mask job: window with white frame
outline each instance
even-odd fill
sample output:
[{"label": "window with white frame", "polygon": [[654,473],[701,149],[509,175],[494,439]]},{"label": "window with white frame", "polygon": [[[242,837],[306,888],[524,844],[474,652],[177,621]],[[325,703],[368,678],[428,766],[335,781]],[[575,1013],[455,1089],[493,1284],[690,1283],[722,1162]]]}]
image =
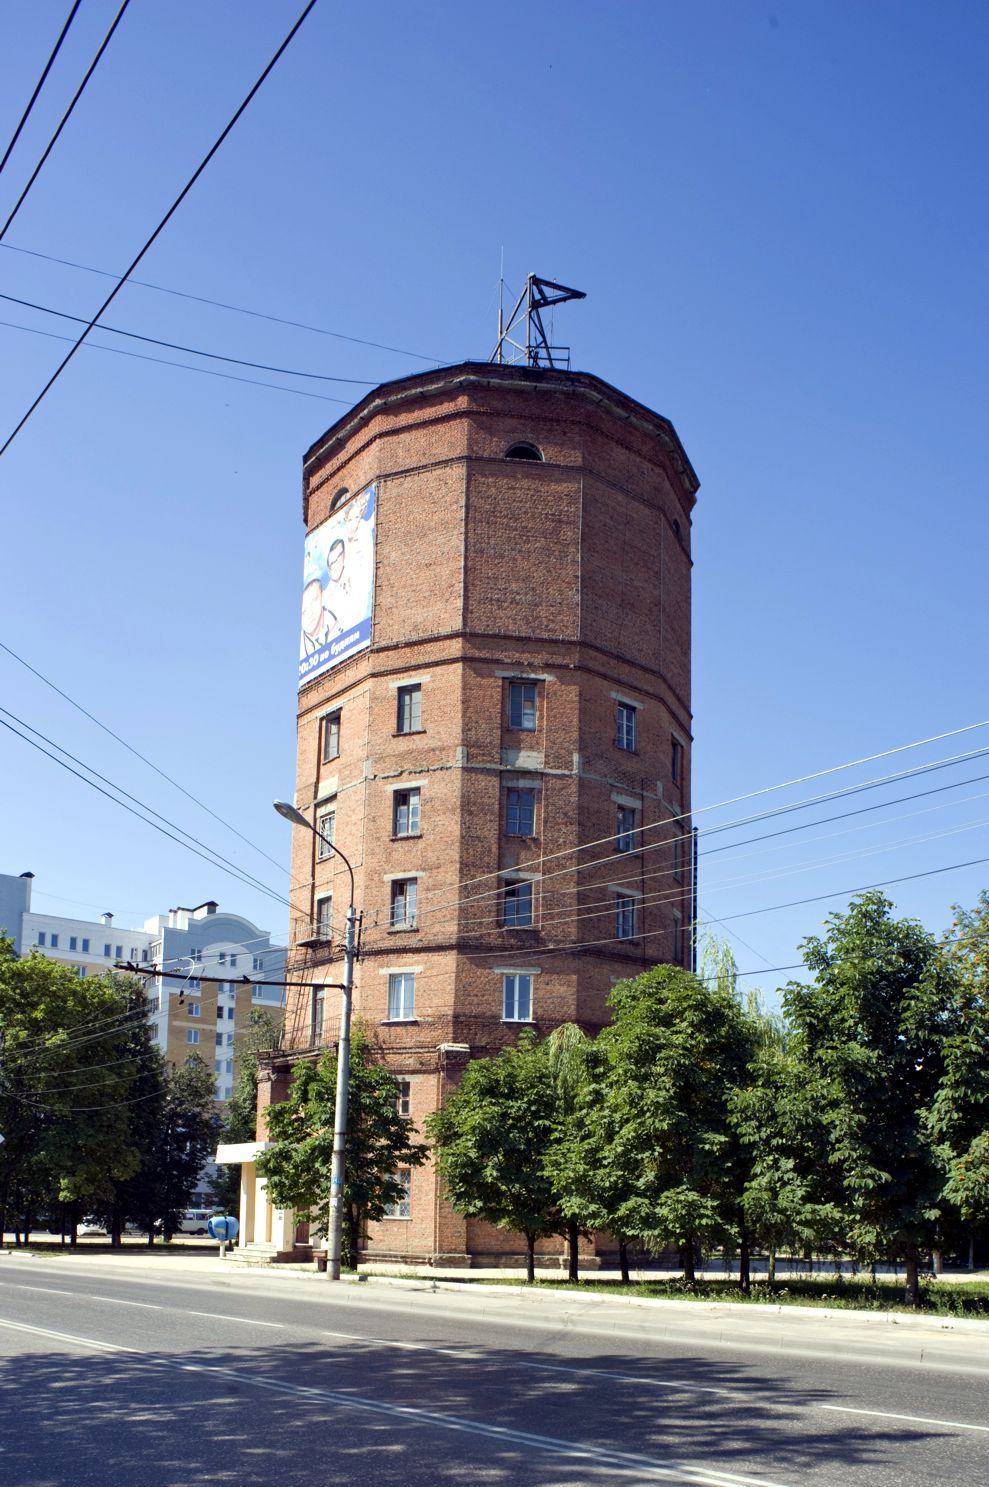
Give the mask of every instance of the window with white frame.
[{"label": "window with white frame", "polygon": [[123,947],[120,945],[115,945],[115,959],[119,961],[123,959]]},{"label": "window with white frame", "polygon": [[395,1175],[396,1182],[400,1188],[400,1192],[392,1202],[385,1207],[384,1218],[389,1219],[407,1219],[411,1217],[411,1202],[410,1198],[411,1184],[411,1169],[407,1167],[397,1168]]},{"label": "window with white frame", "polygon": [[340,748],[341,710],[337,709],[324,716],[321,720],[322,744],[322,761],[327,762],[339,756]]},{"label": "window with white frame", "polygon": [[505,834],[512,836],[531,837],[535,835],[535,822],[536,792],[533,787],[510,788],[506,791],[505,814]]},{"label": "window with white frame", "polygon": [[502,896],[502,925],[506,928],[533,927],[533,886],[530,880],[505,881]]},{"label": "window with white frame", "polygon": [[414,836],[420,834],[420,816],[421,796],[419,788],[393,791],[393,836],[398,837]]},{"label": "window with white frame", "polygon": [[197,1017],[201,1016],[201,1004],[198,1002],[190,1002],[187,1006],[187,1014],[191,1017]]},{"label": "window with white frame", "polygon": [[231,954],[229,958],[229,963],[231,968],[235,968],[237,966],[237,962],[238,958],[237,954]]},{"label": "window with white frame", "polygon": [[335,804],[330,807],[324,807],[318,812],[316,821],[318,845],[317,850],[317,856],[320,861],[333,855],[333,845],[335,837],[335,817],[336,813]]},{"label": "window with white frame", "polygon": [[43,931],[39,931],[37,937],[37,943],[39,947],[45,947],[47,939],[47,932]]},{"label": "window with white frame", "polygon": [[636,811],[634,807],[618,805],[617,810],[616,833],[616,850],[623,853],[635,850],[637,844],[636,831]]},{"label": "window with white frame", "polygon": [[530,973],[503,974],[502,982],[503,996],[503,1021],[532,1021],[532,986],[533,978]]},{"label": "window with white frame", "polygon": [[332,894],[316,898],[316,911],[315,932],[317,940],[328,941],[332,938]]},{"label": "window with white frame", "polygon": [[624,751],[637,752],[637,707],[629,703],[619,702],[616,705],[616,734],[615,741],[616,747]]},{"label": "window with white frame", "polygon": [[512,729],[524,731],[535,731],[537,726],[537,685],[531,682],[511,681],[508,687],[508,726]]},{"label": "window with white frame", "polygon": [[252,988],[252,1000],[260,1000],[263,996],[264,988],[255,984]]},{"label": "window with white frame", "polygon": [[398,1090],[396,1098],[396,1111],[399,1116],[406,1119],[411,1117],[411,1080],[407,1078],[398,1078],[397,1082]]},{"label": "window with white frame", "polygon": [[416,926],[417,878],[403,878],[391,880],[390,923],[392,928],[412,929]]},{"label": "window with white frame", "polygon": [[421,714],[422,684],[409,684],[397,687],[397,707],[396,730],[400,735],[422,731]]},{"label": "window with white frame", "polygon": [[627,895],[617,895],[615,899],[615,937],[620,940],[633,940],[636,936],[636,899]]},{"label": "window with white frame", "polygon": [[[83,953],[90,953],[90,942],[89,938],[83,937],[81,943],[81,948]],[[147,951],[142,952],[142,960],[147,958]]]},{"label": "window with white frame", "polygon": [[201,1035],[199,1029],[189,1029],[186,1033],[186,1040],[187,1044],[199,1044]]},{"label": "window with white frame", "polygon": [[411,972],[395,972],[388,975],[388,1021],[404,1021],[413,1020],[415,1013],[415,974]]}]

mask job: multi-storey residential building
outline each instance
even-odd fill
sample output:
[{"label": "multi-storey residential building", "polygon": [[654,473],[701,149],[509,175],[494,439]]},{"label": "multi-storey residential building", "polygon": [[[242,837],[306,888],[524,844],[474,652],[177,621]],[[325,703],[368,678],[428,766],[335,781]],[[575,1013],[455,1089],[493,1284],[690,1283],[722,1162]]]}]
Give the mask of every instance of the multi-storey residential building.
[{"label": "multi-storey residential building", "polygon": [[[317,830],[294,832],[290,974],[284,1053],[274,1058],[259,1100],[259,1138],[264,1139],[264,1104],[284,1097],[293,1062],[332,1047],[338,1034],[341,940],[351,881],[334,844],[353,866],[355,900],[363,918],[353,1008],[400,1083],[403,1112],[419,1125],[458,1081],[468,1058],[495,1053],[530,1026],[541,1035],[571,1019],[592,1033],[606,1023],[611,985],[660,960],[690,964],[692,923],[690,641],[690,529],[697,479],[670,422],[591,374],[530,367],[467,363],[400,379],[377,388],[326,432],[304,457],[303,513],[307,531],[300,661],[296,804]],[[523,1252],[522,1239],[457,1215],[443,1202],[432,1166],[411,1172],[407,1199],[366,1235],[368,1256],[484,1263]],[[287,1254],[294,1239],[292,1215],[268,1212],[245,1170],[245,1234]]]},{"label": "multi-storey residential building", "polygon": [[120,928],[109,911],[94,922],[38,912],[31,904],[32,873],[17,877],[0,874],[0,930],[12,937],[17,954],[28,954],[32,948],[75,969],[80,976],[103,974],[119,965],[132,964],[145,973],[153,1037],[171,1064],[180,1065],[191,1052],[198,1052],[215,1070],[217,1100],[226,1100],[232,1092],[237,1040],[248,1028],[252,1007],[262,1007],[279,1026],[283,1016],[285,947],[271,944],[270,935],[242,916],[223,912],[211,901],[192,909],[177,908],[149,919],[139,928]]}]

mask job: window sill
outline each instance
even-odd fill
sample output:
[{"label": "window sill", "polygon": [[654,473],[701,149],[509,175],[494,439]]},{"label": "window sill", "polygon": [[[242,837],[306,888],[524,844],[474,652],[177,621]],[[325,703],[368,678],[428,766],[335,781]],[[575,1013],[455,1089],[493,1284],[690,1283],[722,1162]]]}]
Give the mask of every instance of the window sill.
[{"label": "window sill", "polygon": [[614,746],[617,751],[632,755],[638,755],[639,751],[637,747],[631,748],[626,747],[615,741]]},{"label": "window sill", "polygon": [[421,839],[423,833],[419,832],[409,833],[393,833],[390,838],[392,841],[413,840]]},{"label": "window sill", "polygon": [[386,1018],[382,1020],[380,1025],[384,1026],[399,1025],[418,1025],[419,1018],[413,1016],[406,1018]]},{"label": "window sill", "polygon": [[415,736],[420,736],[425,734],[427,730],[420,728],[421,729],[397,730],[393,731],[392,737],[397,738]]},{"label": "window sill", "polygon": [[539,930],[539,926],[533,924],[523,925],[512,923],[502,923],[498,928],[504,931],[526,931],[530,932]]},{"label": "window sill", "polygon": [[387,932],[393,934],[414,933],[418,932],[418,926],[415,924],[398,924],[394,925],[390,925]]},{"label": "window sill", "polygon": [[502,1023],[506,1025],[525,1026],[535,1026],[535,1019],[531,1018],[516,1018],[502,1017]]}]

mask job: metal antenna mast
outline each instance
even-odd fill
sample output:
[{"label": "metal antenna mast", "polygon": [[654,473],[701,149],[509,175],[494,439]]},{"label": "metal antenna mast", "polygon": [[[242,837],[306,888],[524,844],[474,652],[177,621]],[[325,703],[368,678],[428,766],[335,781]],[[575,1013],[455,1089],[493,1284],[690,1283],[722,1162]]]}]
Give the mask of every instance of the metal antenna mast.
[{"label": "metal antenna mast", "polygon": [[[544,326],[541,312],[547,308],[570,301],[587,298],[584,292],[539,277],[531,272],[506,324],[499,306],[499,339],[489,360],[499,363],[507,362],[532,366],[563,367],[570,369],[570,348],[551,345]],[[525,329],[525,343],[513,338],[512,331],[519,335],[523,321]]]}]

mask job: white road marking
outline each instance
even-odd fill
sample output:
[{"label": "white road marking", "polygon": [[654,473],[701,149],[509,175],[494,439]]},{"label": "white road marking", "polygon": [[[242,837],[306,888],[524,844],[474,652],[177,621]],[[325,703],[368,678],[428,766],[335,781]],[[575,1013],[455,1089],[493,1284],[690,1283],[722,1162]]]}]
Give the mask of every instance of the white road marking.
[{"label": "white road marking", "polygon": [[250,1326],[282,1329],[285,1324],[256,1320],[251,1318],[239,1317],[222,1314],[188,1310],[183,1315],[241,1323]]},{"label": "white road marking", "polygon": [[616,1473],[642,1482],[644,1478],[677,1483],[681,1487],[782,1487],[779,1483],[689,1463],[659,1462],[651,1458],[489,1424],[456,1415],[448,1415],[415,1407],[397,1405],[311,1386],[299,1385],[264,1375],[213,1365],[194,1363],[96,1339],[73,1335],[0,1318],[0,1326],[100,1351],[146,1358],[153,1366],[216,1377],[278,1393],[336,1404],[343,1408],[460,1433],[476,1435],[505,1444],[526,1447],[596,1467],[609,1467]]},{"label": "white road marking", "polygon": [[819,1405],[818,1408],[828,1411],[897,1420],[911,1423],[928,1424],[955,1429],[989,1433],[989,1425],[982,1425],[882,1411],[832,1405]]},{"label": "white road marking", "polygon": [[[511,1368],[558,1373],[586,1378],[603,1378],[667,1390],[707,1393],[725,1397],[744,1397],[746,1391],[699,1385],[688,1381],[660,1379],[595,1368],[583,1368],[578,1366],[542,1363],[529,1360],[514,1359]],[[322,1329],[321,1335],[342,1340],[409,1351],[421,1351],[470,1362],[488,1362],[485,1353],[461,1348],[446,1348],[427,1344],[360,1335]]]},{"label": "white road marking", "polygon": [[11,1282],[0,1282],[0,1286],[7,1289],[32,1291],[65,1296],[74,1296],[79,1293],[68,1290],[64,1290],[48,1287],[36,1286]]}]

